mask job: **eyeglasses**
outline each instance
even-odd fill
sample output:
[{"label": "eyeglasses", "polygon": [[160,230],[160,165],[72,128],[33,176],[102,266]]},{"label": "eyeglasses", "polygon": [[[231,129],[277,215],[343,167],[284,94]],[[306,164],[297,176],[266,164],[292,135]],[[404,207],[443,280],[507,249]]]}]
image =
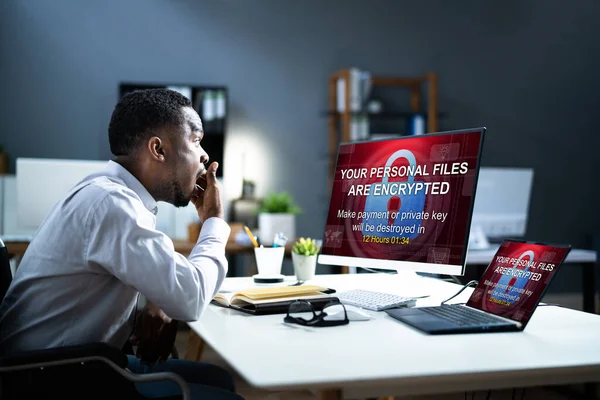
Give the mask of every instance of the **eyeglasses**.
[{"label": "eyeglasses", "polygon": [[284,318],[284,322],[289,323],[293,323],[305,326],[318,327],[323,327],[344,325],[349,323],[346,310],[343,304],[338,301],[332,301],[328,303],[317,313],[313,305],[309,301],[303,300],[297,300],[290,304],[286,317]]}]

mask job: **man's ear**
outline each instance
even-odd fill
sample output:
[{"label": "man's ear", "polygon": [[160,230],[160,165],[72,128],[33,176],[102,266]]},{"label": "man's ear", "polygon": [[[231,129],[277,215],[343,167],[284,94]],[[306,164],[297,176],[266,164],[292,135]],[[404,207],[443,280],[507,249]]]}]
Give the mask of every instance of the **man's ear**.
[{"label": "man's ear", "polygon": [[165,162],[165,154],[164,143],[159,137],[153,136],[148,142],[148,149],[153,159],[161,162]]}]

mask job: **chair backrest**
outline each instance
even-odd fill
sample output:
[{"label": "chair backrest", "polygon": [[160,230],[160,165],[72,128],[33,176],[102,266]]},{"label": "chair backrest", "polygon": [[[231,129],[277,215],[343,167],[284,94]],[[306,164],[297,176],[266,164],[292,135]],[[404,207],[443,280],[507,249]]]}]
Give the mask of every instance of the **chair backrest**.
[{"label": "chair backrest", "polygon": [[7,249],[3,241],[0,238],[0,303],[1,303],[12,281],[12,272],[10,267],[10,263]]}]

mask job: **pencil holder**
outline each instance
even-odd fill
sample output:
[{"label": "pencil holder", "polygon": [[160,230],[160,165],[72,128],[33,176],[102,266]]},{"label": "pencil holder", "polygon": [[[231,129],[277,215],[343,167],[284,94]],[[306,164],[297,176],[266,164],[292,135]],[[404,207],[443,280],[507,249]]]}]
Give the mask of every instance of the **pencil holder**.
[{"label": "pencil holder", "polygon": [[270,276],[274,277],[280,275],[283,261],[285,248],[283,247],[255,247],[254,249],[256,262],[259,275],[267,277]]}]

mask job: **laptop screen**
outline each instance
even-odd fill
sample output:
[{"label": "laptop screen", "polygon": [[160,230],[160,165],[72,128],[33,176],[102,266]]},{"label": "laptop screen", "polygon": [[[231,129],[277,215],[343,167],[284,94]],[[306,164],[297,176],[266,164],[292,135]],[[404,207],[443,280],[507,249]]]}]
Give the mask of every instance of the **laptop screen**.
[{"label": "laptop screen", "polygon": [[553,277],[570,250],[570,246],[558,246],[516,241],[504,241],[498,250],[467,303],[468,306],[488,312],[526,324],[530,318]]}]

